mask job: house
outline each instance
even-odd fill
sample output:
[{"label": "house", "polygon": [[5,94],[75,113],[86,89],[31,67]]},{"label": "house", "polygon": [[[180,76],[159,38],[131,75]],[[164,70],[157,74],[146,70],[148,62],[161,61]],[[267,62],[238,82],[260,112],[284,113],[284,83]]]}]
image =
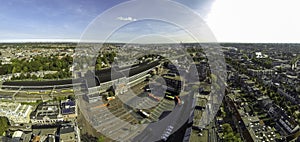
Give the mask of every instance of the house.
[{"label": "house", "polygon": [[199,63],[195,64],[198,72],[199,80],[202,81],[207,77],[208,71],[208,66],[207,62],[203,61],[202,61]]},{"label": "house", "polygon": [[272,104],[273,101],[267,96],[262,96],[257,99],[258,103],[260,106],[260,107],[266,109],[264,110],[268,110]]},{"label": "house", "polygon": [[287,115],[285,111],[283,109],[276,105],[274,105],[268,110],[268,114],[274,119],[276,123],[276,127],[280,132],[281,134],[286,136],[297,132],[299,131],[299,126],[295,120],[291,117]]},{"label": "house", "polygon": [[74,126],[65,126],[60,128],[60,133],[59,131],[60,136],[58,137],[60,137],[60,141],[63,142],[72,142],[76,141],[77,137],[76,136],[76,132]]},{"label": "house", "polygon": [[63,121],[63,117],[60,112],[60,107],[58,102],[45,102],[38,105],[35,111],[33,111],[30,115],[31,123],[36,124],[52,124],[61,121]]},{"label": "house", "polygon": [[251,69],[247,69],[249,74],[252,76],[257,76],[257,77],[265,75],[267,76],[272,75],[275,73],[274,70],[270,69],[258,70]]},{"label": "house", "polygon": [[24,133],[21,131],[15,131],[12,136],[12,142],[21,142],[22,141],[22,137]]},{"label": "house", "polygon": [[168,90],[178,93],[181,91],[182,87],[182,82],[181,77],[176,75],[167,74],[162,77],[165,79],[165,80]]},{"label": "house", "polygon": [[76,102],[72,100],[68,99],[69,100],[63,101],[61,103],[61,113],[65,121],[66,120],[72,119],[77,117],[77,111]]},{"label": "house", "polygon": [[101,100],[102,98],[99,93],[95,93],[93,94],[86,94],[84,97],[87,102],[92,103],[96,102]]}]

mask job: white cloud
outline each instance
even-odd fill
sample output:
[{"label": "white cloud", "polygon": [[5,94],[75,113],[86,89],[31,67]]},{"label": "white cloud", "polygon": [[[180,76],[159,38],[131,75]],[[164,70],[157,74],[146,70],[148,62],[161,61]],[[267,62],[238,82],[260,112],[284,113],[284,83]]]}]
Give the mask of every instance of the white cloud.
[{"label": "white cloud", "polygon": [[224,42],[300,42],[300,21],[299,16],[300,10],[298,7],[300,4],[300,0],[217,0],[213,5],[211,11],[205,20],[215,35],[218,41]]},{"label": "white cloud", "polygon": [[136,21],[138,20],[134,18],[129,16],[130,17],[125,17],[119,16],[121,17],[117,17],[117,20],[124,21]]}]

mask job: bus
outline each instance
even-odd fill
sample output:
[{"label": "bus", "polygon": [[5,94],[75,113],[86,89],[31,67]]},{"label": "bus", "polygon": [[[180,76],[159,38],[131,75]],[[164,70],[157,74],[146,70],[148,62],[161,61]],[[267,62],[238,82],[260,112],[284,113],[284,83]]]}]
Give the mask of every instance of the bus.
[{"label": "bus", "polygon": [[144,117],[146,118],[151,117],[149,116],[151,115],[146,112],[140,109],[138,112]]},{"label": "bus", "polygon": [[153,93],[149,93],[148,96],[156,100],[156,101],[160,101],[160,99],[152,94]]},{"label": "bus", "polygon": [[175,97],[170,95],[166,95],[164,96],[168,99],[170,99],[174,100],[175,98]]}]

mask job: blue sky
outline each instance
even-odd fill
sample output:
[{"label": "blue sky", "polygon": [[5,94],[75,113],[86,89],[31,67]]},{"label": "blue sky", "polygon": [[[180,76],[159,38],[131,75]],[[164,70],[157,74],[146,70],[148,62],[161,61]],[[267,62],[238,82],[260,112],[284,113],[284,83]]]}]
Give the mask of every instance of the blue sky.
[{"label": "blue sky", "polygon": [[[100,14],[114,6],[127,1],[125,0],[42,0],[4,0],[1,1],[0,10],[1,15],[0,16],[0,40],[4,41],[11,40],[22,40],[29,39],[33,40],[66,39],[66,40],[73,39],[79,39],[81,35],[87,27],[90,22],[94,19]],[[209,12],[209,8],[213,1],[209,0],[175,0],[178,2],[186,6],[195,10],[205,16]],[[141,23],[139,24],[135,24],[136,28],[140,28],[140,27],[145,25],[145,23]],[[130,34],[134,34],[133,32]]]},{"label": "blue sky", "polygon": [[1,34],[0,39],[31,39],[29,38],[38,39],[38,38],[45,39],[57,39],[61,38],[72,39],[77,39],[88,24],[92,20],[99,14],[105,10],[121,2],[117,0],[88,1],[76,0],[47,0],[43,1],[37,0],[5,0],[1,1],[0,10],[1,15],[0,16],[1,21],[0,24],[1,30]]},{"label": "blue sky", "polygon": [[[297,0],[288,0],[284,1],[280,0],[172,0],[182,4],[200,14],[203,19],[212,31],[218,41],[223,42],[300,42],[300,28],[298,28],[300,24],[299,16],[300,10],[297,6],[300,4]],[[79,40],[88,26],[97,16],[113,7],[127,1],[125,0],[1,0],[0,9],[0,41],[18,41],[27,40],[31,41],[60,40]],[[133,23],[118,31],[118,35],[115,34],[114,40],[127,41],[133,39],[125,38],[131,35],[158,34],[162,36],[171,36],[175,37],[177,34],[176,40],[190,41],[179,28],[162,22],[149,21],[139,22],[140,18],[125,14],[114,17],[112,17],[114,21],[104,23],[109,27],[112,22],[116,22],[129,21]],[[155,9],[150,2],[148,9]],[[177,16],[175,15],[167,15],[170,16]],[[162,13],[156,13],[159,15]]]}]

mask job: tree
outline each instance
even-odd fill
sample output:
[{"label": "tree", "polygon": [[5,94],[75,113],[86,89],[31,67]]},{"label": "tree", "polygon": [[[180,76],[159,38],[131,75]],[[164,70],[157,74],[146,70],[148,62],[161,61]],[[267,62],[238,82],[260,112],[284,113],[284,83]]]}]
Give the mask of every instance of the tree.
[{"label": "tree", "polygon": [[108,97],[109,95],[109,97],[114,96],[114,95],[113,91],[109,91]]},{"label": "tree", "polygon": [[9,122],[8,118],[4,117],[1,116],[0,119],[0,125],[1,125],[0,129],[0,133],[1,137],[3,133],[4,135],[5,130],[6,132],[9,126]]},{"label": "tree", "polygon": [[26,66],[23,67],[23,72],[26,72],[24,73],[28,72],[28,67]]},{"label": "tree", "polygon": [[74,101],[75,100],[75,96],[73,95],[69,95],[68,98],[69,99]]},{"label": "tree", "polygon": [[228,133],[233,131],[229,123],[226,123],[222,125],[222,126],[224,130],[224,132]]},{"label": "tree", "polygon": [[230,132],[230,133],[223,134],[225,135],[223,136],[225,141],[234,141],[234,137],[235,137],[233,133],[234,132]]},{"label": "tree", "polygon": [[101,67],[101,63],[97,64],[96,65],[96,70],[101,70],[102,66]]},{"label": "tree", "polygon": [[241,138],[240,137],[237,133],[235,135],[234,132],[230,124],[226,123],[222,125],[222,127],[224,130],[224,132],[223,137],[225,141],[236,142],[241,142]]},{"label": "tree", "polygon": [[31,79],[33,79],[34,80],[38,78],[34,73],[31,77]]},{"label": "tree", "polygon": [[6,64],[2,66],[2,67],[4,74],[8,74],[11,73],[13,68],[11,64]]},{"label": "tree", "polygon": [[43,66],[40,66],[39,69],[39,71],[43,71]]},{"label": "tree", "polygon": [[25,73],[21,73],[19,78],[21,79],[19,80],[22,80],[26,78],[27,77],[23,74]]},{"label": "tree", "polygon": [[104,142],[105,141],[105,137],[104,136],[100,136],[99,138],[98,136],[98,142]]},{"label": "tree", "polygon": [[17,67],[13,67],[12,72],[13,73],[17,73],[18,72]]}]

